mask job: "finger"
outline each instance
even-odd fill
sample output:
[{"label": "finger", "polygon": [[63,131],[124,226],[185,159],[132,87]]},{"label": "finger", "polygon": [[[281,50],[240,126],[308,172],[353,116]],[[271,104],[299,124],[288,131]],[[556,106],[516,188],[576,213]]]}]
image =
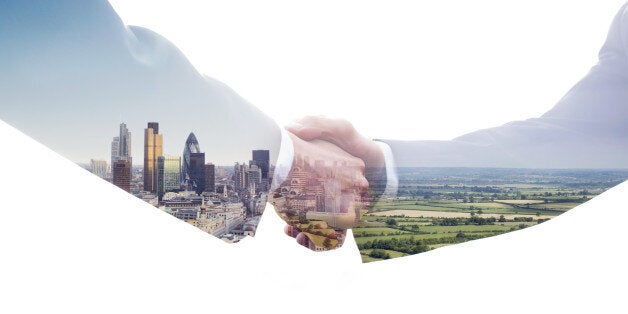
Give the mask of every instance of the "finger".
[{"label": "finger", "polygon": [[335,230],[335,233],[328,236],[329,240],[328,246],[325,246],[324,242],[318,244],[318,250],[317,248],[317,244],[311,239],[309,237],[306,233],[300,233],[296,236],[296,240],[298,244],[303,246],[311,250],[318,251],[322,248],[325,248],[322,250],[331,250],[336,249],[341,247],[344,242],[346,235],[346,230]]},{"label": "finger", "polygon": [[286,126],[285,128],[290,132],[302,139],[308,141],[321,138],[323,134],[323,130],[320,128],[311,126],[307,126],[297,123],[293,123]]},{"label": "finger", "polygon": [[284,232],[289,236],[294,238],[298,235],[299,231],[294,227],[290,225],[286,225],[284,228]]},{"label": "finger", "polygon": [[369,187],[369,183],[367,179],[365,177],[361,176],[360,176],[356,185],[358,186],[360,190],[367,190]]},{"label": "finger", "polygon": [[309,245],[310,241],[308,237],[303,233],[298,233],[296,237],[295,238],[297,243],[309,249]]},{"label": "finger", "polygon": [[[300,134],[304,136],[309,136],[307,140],[318,138],[331,142],[346,150],[345,144],[355,136],[355,130],[349,121],[342,119],[333,119],[322,116],[307,116],[292,122],[292,128],[295,129]],[[299,137],[304,138],[299,135]]]}]

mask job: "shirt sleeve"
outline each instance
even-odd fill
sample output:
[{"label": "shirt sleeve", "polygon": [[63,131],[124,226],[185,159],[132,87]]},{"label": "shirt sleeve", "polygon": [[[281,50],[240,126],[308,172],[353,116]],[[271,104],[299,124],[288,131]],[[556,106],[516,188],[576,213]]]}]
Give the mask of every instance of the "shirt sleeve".
[{"label": "shirt sleeve", "polygon": [[276,163],[271,187],[271,191],[276,190],[286,179],[292,167],[294,156],[294,147],[291,139],[286,130],[281,129],[281,141],[280,148],[277,160],[277,165]]},{"label": "shirt sleeve", "polygon": [[389,145],[383,142],[375,141],[375,142],[380,148],[384,154],[386,175],[386,186],[384,191],[382,195],[384,197],[393,197],[397,195],[398,187],[398,177],[392,151]]}]

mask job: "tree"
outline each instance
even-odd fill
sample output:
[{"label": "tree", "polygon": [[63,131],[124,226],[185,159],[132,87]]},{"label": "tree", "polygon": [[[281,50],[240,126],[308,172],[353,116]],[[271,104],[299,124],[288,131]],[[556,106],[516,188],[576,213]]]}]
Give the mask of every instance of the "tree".
[{"label": "tree", "polygon": [[381,249],[373,249],[369,254],[370,257],[384,259],[389,259],[390,257],[389,253]]},{"label": "tree", "polygon": [[500,216],[498,221],[501,222],[506,222],[506,220],[503,214],[501,215]]},{"label": "tree", "polygon": [[397,225],[397,221],[395,219],[391,218],[390,218],[386,220],[386,224],[389,226],[395,226]]}]

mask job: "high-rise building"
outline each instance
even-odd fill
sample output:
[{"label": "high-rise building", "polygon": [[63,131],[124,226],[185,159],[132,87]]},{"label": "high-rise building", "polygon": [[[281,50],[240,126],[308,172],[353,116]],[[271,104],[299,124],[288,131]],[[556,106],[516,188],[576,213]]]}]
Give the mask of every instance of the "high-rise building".
[{"label": "high-rise building", "polygon": [[180,180],[181,158],[177,156],[159,156],[157,160],[157,194],[160,200],[166,192],[175,191],[179,191],[181,188],[180,184]]},{"label": "high-rise building", "polygon": [[189,183],[188,188],[195,191],[197,194],[201,194],[205,189],[206,186],[205,181],[205,153],[190,153],[189,158],[189,169],[188,167],[189,175]]},{"label": "high-rise building", "polygon": [[156,169],[157,163],[157,157],[163,155],[163,135],[158,133],[158,123],[154,122],[149,122],[144,134],[144,169],[143,174],[144,190],[154,193],[157,193],[157,173]]},{"label": "high-rise building", "polygon": [[113,184],[128,192],[130,192],[131,174],[131,162],[127,160],[119,160],[114,163],[113,178]]},{"label": "high-rise building", "polygon": [[255,195],[259,189],[261,189],[262,178],[261,177],[261,169],[256,165],[250,166],[246,173],[246,187],[250,195]]},{"label": "high-rise building", "polygon": [[262,179],[268,179],[269,177],[270,160],[269,155],[269,150],[253,150],[252,153],[252,160],[255,165],[261,170]]},{"label": "high-rise building", "polygon": [[99,160],[91,159],[91,172],[96,175],[104,179],[107,175],[107,162],[104,160]]},{"label": "high-rise building", "polygon": [[210,192],[216,192],[215,181],[215,165],[211,163],[207,163],[209,164],[205,164],[205,191]]},{"label": "high-rise building", "polygon": [[111,159],[112,173],[114,169],[114,164],[119,160],[124,160],[128,161],[132,166],[131,143],[131,133],[129,132],[125,123],[121,123],[119,126],[119,136],[113,138],[111,146]]},{"label": "high-rise building", "polygon": [[190,154],[195,153],[201,153],[198,141],[194,134],[195,133],[190,133],[186,141],[182,156],[183,156],[182,160],[181,177],[181,182],[187,185],[191,185],[190,180]]},{"label": "high-rise building", "polygon": [[268,191],[270,188],[270,178],[269,173],[270,167],[269,150],[253,150],[252,153],[253,160],[251,162],[259,168],[261,172],[261,181],[257,185],[257,191]]},{"label": "high-rise building", "polygon": [[120,125],[119,140],[119,156],[123,159],[128,160],[132,165],[131,152],[131,133],[129,132],[125,123],[121,123]]},{"label": "high-rise building", "polygon": [[112,174],[114,170],[114,166],[115,162],[119,160],[119,149],[120,143],[119,136],[117,136],[113,138],[111,146],[111,170]]},{"label": "high-rise building", "polygon": [[246,189],[246,175],[248,168],[249,167],[245,164],[240,164],[236,162],[234,166],[234,175],[233,173],[234,188],[236,192],[241,193]]},{"label": "high-rise building", "polygon": [[148,122],[148,126],[146,127],[153,129],[153,130],[155,134],[159,134],[159,124],[156,122]]}]

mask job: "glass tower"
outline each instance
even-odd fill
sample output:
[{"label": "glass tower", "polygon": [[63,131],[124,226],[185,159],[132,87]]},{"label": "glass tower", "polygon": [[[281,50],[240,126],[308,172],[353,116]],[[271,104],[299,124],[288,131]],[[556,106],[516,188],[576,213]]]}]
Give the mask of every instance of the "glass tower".
[{"label": "glass tower", "polygon": [[144,133],[144,173],[143,171],[144,190],[149,192],[156,193],[157,191],[157,173],[156,169],[157,163],[157,157],[163,155],[163,135],[158,133],[158,123],[154,122],[150,122]]},{"label": "glass tower", "polygon": [[160,200],[166,192],[174,191],[178,191],[181,189],[180,184],[180,178],[181,158],[177,156],[159,156],[157,160],[157,193]]}]

